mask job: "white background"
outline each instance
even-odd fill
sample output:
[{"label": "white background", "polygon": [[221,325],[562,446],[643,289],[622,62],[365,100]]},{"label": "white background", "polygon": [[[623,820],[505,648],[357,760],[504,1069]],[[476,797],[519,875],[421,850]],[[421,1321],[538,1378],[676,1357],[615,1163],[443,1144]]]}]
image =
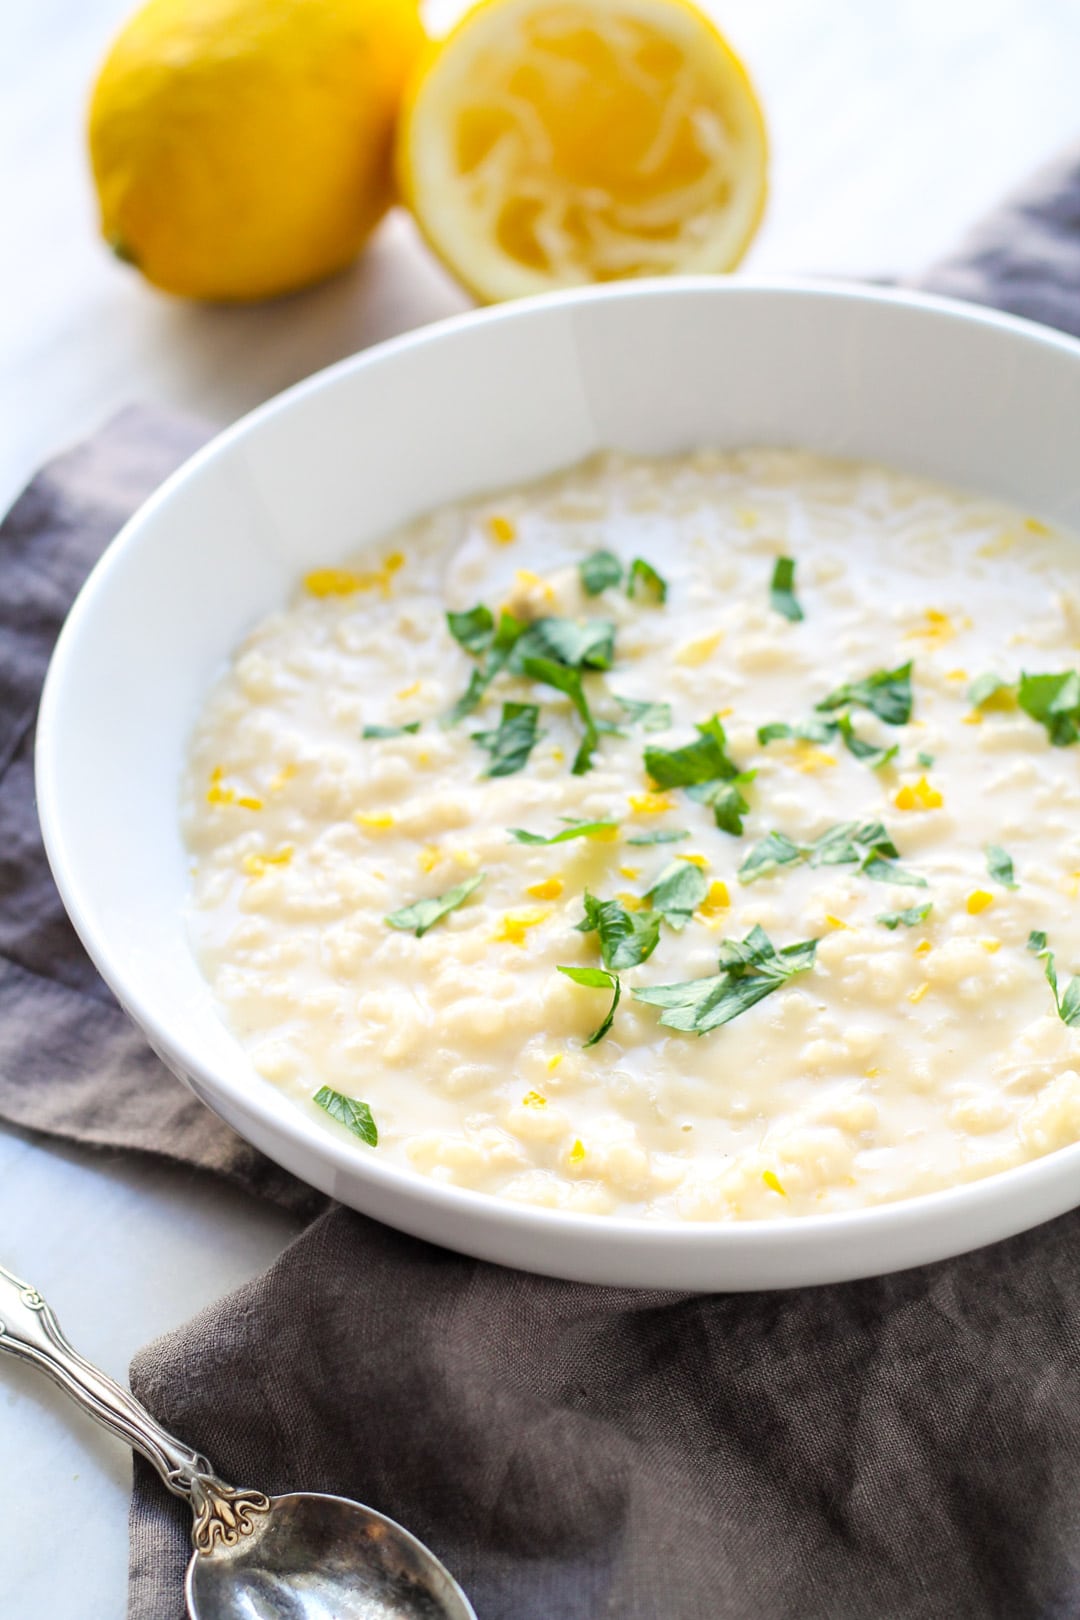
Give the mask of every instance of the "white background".
[{"label": "white background", "polygon": [[[6,505],[38,462],[134,400],[177,406],[222,424],[287,384],[367,343],[466,306],[465,301],[419,247],[406,219],[393,215],[355,269],[310,293],[256,309],[188,308],[146,289],[97,242],[83,155],[84,104],[95,67],[129,0],[0,0],[0,505]],[[711,8],[743,56],[761,91],[773,138],[772,197],[767,219],[745,269],[882,276],[913,271],[949,249],[965,227],[1040,161],[1079,135],[1080,4],[1076,0],[714,0]],[[0,1131],[0,1260],[46,1291],[80,1348],[122,1379],[132,1351],[270,1262],[293,1230],[287,1218],[204,1180],[114,1156],[94,1156]],[[124,1613],[129,1459],[29,1370],[0,1363],[0,1607],[15,1620],[104,1620]],[[451,0],[428,13],[439,23],[458,10]]]}]

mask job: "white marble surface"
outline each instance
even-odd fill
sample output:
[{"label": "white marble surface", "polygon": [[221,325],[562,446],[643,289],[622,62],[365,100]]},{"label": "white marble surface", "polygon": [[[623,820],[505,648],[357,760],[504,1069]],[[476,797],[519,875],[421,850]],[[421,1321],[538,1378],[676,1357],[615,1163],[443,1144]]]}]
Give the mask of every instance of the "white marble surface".
[{"label": "white marble surface", "polygon": [[[359,266],[319,290],[260,309],[192,309],[159,297],[111,259],[96,240],[80,140],[83,106],[94,65],[129,0],[9,0],[0,6],[0,380],[0,504],[5,504],[41,459],[134,399],[176,405],[223,423],[293,380],[373,340],[464,306],[464,301],[419,248],[407,220],[393,216]],[[865,275],[912,270],[948,248],[962,228],[1042,158],[1080,134],[1073,65],[1080,54],[1080,7],[1072,0],[777,0],[715,0],[713,7],[760,83],[775,141],[771,211],[746,268]],[[134,1349],[268,1263],[291,1234],[287,1218],[203,1181],[119,1157],[96,1157],[0,1131],[0,1259],[46,1291],[81,1348],[120,1378]],[[119,1445],[96,1431],[28,1370],[0,1365],[0,1606],[14,1620],[110,1620],[124,1612],[129,1461]],[[457,11],[457,0],[435,0],[437,20]]]}]

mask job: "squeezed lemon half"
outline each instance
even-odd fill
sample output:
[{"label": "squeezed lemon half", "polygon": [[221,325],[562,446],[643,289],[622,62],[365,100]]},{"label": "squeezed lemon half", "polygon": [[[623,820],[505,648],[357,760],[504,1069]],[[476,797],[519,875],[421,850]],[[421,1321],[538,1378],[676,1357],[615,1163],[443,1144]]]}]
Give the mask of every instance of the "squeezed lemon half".
[{"label": "squeezed lemon half", "polygon": [[423,60],[409,92],[399,130],[397,158],[401,188],[430,244],[457,277],[486,302],[577,284],[656,274],[726,271],[742,258],[760,219],[766,195],[767,141],[761,109],[745,69],[712,23],[687,0],[484,0]]}]

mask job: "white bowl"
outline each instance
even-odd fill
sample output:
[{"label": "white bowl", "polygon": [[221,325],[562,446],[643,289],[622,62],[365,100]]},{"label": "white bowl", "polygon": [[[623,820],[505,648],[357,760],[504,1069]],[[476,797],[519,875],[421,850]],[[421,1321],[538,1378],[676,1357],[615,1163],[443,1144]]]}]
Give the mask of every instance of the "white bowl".
[{"label": "white bowl", "polygon": [[1080,1203],[1080,1144],[956,1190],[849,1214],[724,1224],[653,1222],[562,1214],[440,1185],[336,1138],[260,1077],[217,1015],[181,922],[187,870],[177,822],[178,779],[188,734],[210,680],[250,625],[284,599],[302,570],[334,561],[437,504],[550,472],[603,447],[645,453],[766,443],[868,458],[979,490],[1080,529],[1080,344],[1028,323],[941,300],[822,284],[684,280],[580,291],[469,315],[388,343],[312,377],[229,429],[166,482],[125,527],[85,585],[60,638],[44,690],[37,746],[38,801],[49,860],[71,918],[96,965],[156,1051],[204,1102],[274,1160],[345,1203],[411,1233],[503,1264],[597,1283],[710,1290],[753,1289],[842,1281],[946,1257],[1024,1229]]}]

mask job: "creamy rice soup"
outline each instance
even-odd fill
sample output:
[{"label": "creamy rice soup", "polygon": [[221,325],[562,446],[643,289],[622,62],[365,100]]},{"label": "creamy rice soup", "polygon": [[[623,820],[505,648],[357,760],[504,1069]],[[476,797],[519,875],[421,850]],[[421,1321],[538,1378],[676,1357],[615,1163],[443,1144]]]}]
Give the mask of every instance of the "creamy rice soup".
[{"label": "creamy rice soup", "polygon": [[1080,856],[1080,569],[1075,541],[1026,514],[879,468],[786,451],[751,450],[656,460],[607,455],[540,484],[433,513],[347,564],[310,573],[288,605],[254,629],[211,694],[189,749],[182,817],[192,860],[190,931],[215,998],[258,1071],[343,1141],[443,1182],[563,1210],[696,1220],[782,1217],[865,1206],[971,1181],[1080,1138]]}]

